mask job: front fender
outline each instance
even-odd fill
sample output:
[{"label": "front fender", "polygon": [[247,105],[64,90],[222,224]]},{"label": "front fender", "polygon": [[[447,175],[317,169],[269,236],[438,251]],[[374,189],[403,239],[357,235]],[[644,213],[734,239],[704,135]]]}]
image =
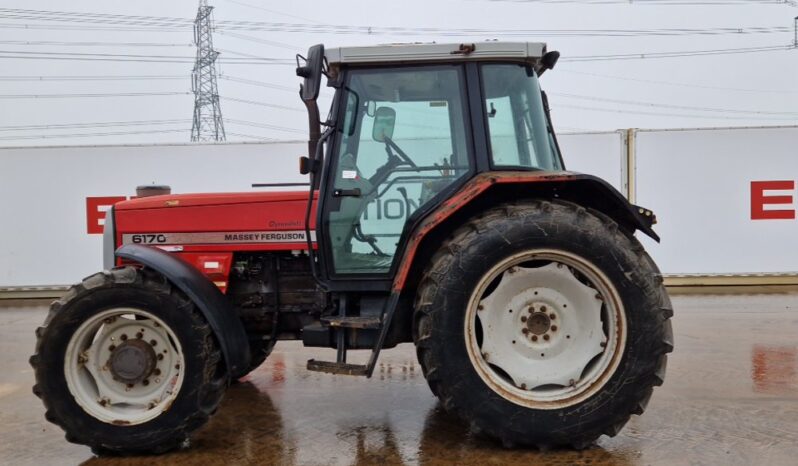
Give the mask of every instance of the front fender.
[{"label": "front fender", "polygon": [[210,326],[220,346],[230,377],[237,378],[244,375],[249,365],[250,359],[249,342],[243,325],[230,302],[212,282],[196,268],[179,258],[157,248],[133,244],[129,244],[116,249],[115,256],[150,267],[163,275],[175,286],[188,296],[200,310]]}]

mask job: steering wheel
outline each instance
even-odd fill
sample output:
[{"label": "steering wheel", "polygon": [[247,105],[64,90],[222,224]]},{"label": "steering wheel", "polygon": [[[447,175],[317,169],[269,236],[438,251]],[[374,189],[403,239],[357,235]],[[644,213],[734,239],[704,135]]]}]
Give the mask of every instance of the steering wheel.
[{"label": "steering wheel", "polygon": [[418,168],[417,164],[397,145],[392,141],[393,140],[384,134],[383,137],[387,147],[389,147],[395,151],[402,160],[409,165],[414,168]]}]

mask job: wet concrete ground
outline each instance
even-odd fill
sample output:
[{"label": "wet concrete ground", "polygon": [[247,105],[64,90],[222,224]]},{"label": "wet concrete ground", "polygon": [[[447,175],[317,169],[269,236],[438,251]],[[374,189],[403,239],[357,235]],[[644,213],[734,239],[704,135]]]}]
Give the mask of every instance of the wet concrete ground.
[{"label": "wet concrete ground", "polygon": [[674,296],[676,350],[671,356],[665,385],[656,390],[644,416],[634,418],[616,438],[603,437],[594,448],[581,452],[563,451],[507,450],[491,440],[472,436],[459,423],[442,412],[424,381],[411,344],[385,352],[372,380],[307,372],[304,368],[307,358],[333,358],[332,350],[308,350],[293,342],[280,343],[265,364],[240,384],[230,388],[220,410],[207,426],[195,435],[190,449],[157,457],[129,458],[95,458],[87,448],[65,442],[61,429],[44,421],[42,403],[30,393],[34,377],[26,361],[33,348],[33,330],[44,319],[45,307],[40,303],[0,303],[0,354],[4,360],[0,374],[0,464],[30,465],[87,463],[91,465],[196,464],[406,465],[419,464],[620,464],[624,465],[753,464],[789,465],[798,461],[798,292],[793,294],[686,296]]}]

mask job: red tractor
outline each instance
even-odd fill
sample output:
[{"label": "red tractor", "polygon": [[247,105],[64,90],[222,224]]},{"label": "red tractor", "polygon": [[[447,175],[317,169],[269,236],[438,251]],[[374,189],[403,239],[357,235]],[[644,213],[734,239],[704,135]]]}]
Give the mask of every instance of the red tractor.
[{"label": "red tractor", "polygon": [[[301,172],[311,174],[309,191],[155,195],[118,203],[106,214],[105,270],[85,279],[52,305],[43,327],[37,328],[34,393],[44,401],[47,419],[63,428],[69,441],[116,454],[162,452],[179,446],[216,411],[227,385],[261,365],[278,340],[302,340],[305,346],[335,348],[335,361],[308,360],[308,370],[370,377],[382,349],[413,341],[424,376],[444,407],[473,428],[510,445],[586,447],[603,434],[614,436],[633,414],[642,414],[655,387],[663,383],[667,354],[672,351],[671,306],[658,269],[634,235],[636,229],[655,239],[653,213],[632,204],[600,178],[566,171],[538,79],[560,56],[540,43],[487,42],[474,44],[414,44],[330,49],[317,44],[298,60],[297,74],[304,79],[299,93],[309,112],[309,156],[300,158]],[[320,122],[317,100],[323,76],[335,92],[328,118]],[[346,362],[348,349],[371,350],[367,364]]]}]

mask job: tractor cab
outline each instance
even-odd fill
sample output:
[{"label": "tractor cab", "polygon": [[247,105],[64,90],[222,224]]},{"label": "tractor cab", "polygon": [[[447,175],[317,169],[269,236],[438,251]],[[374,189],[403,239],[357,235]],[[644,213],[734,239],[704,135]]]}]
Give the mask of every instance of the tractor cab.
[{"label": "tractor cab", "polygon": [[316,101],[322,73],[336,93],[323,136],[309,142],[315,155],[301,164],[321,190],[316,225],[318,277],[332,290],[389,289],[412,227],[479,172],[495,170],[561,170],[563,165],[537,76],[555,64],[558,52],[547,53],[545,44],[488,42],[476,44],[410,44],[328,49],[319,44],[311,49],[304,65],[296,72],[305,78],[301,94],[310,111],[311,135],[320,133]]}]

